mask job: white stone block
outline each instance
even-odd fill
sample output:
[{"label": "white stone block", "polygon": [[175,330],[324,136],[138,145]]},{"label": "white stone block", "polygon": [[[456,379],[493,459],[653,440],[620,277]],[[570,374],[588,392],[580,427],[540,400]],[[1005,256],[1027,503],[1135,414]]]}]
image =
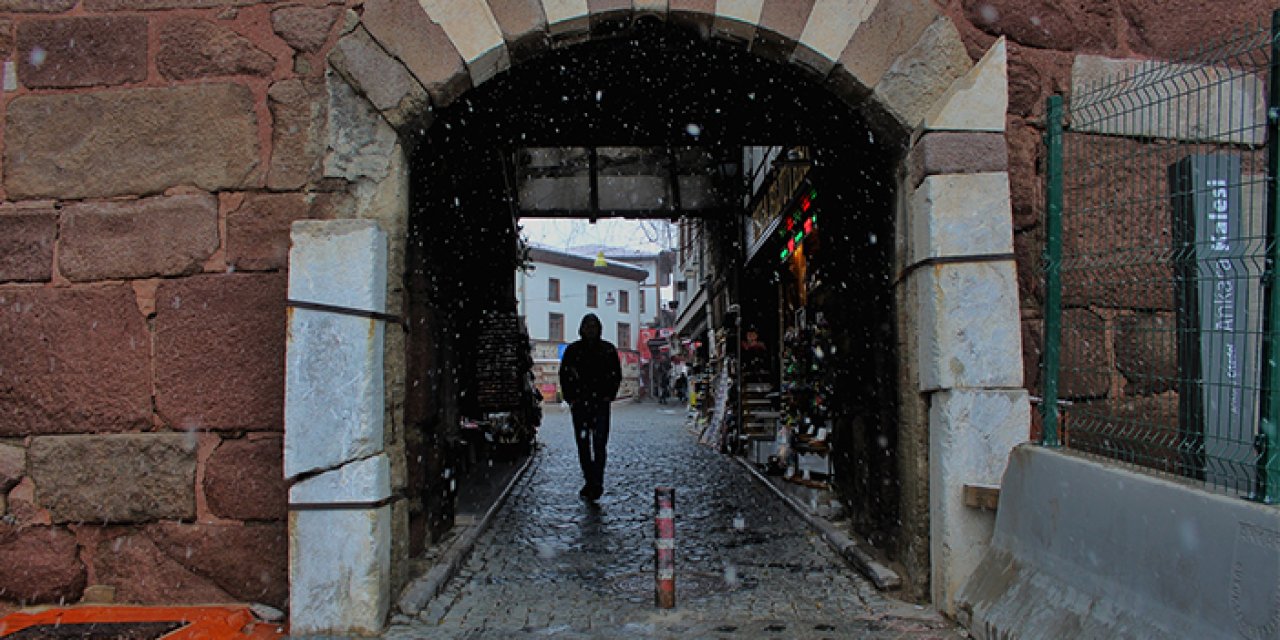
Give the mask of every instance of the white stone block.
[{"label": "white stone block", "polygon": [[388,175],[391,152],[397,142],[397,134],[368,100],[358,94],[352,86],[332,69],[328,69],[325,76],[328,95],[327,122],[327,147],[324,162],[324,176],[340,178],[357,183],[363,176],[379,181]]},{"label": "white stone block", "polygon": [[960,388],[1019,388],[1023,385],[1021,335],[1015,265],[1012,260],[1004,261],[929,265],[912,272],[910,277],[918,280],[918,307],[914,318],[919,338],[920,391]]},{"label": "white stone block", "polygon": [[294,505],[319,505],[341,503],[372,503],[390,498],[390,462],[387,454],[380,454],[373,457],[354,461],[333,470],[327,471],[294,484],[289,491],[289,504]]},{"label": "white stone block", "polygon": [[[284,475],[289,478],[315,470],[331,469],[353,460],[368,457],[383,451],[384,399],[383,347],[385,324],[380,320],[298,308],[290,309],[287,334]],[[386,282],[386,237],[373,221],[363,220],[297,221],[293,226],[289,276],[289,299],[381,313],[385,308]]]},{"label": "white stone block", "polygon": [[877,4],[877,0],[818,0],[813,6],[808,19],[799,39],[799,44],[806,46],[832,61],[838,60],[859,26],[866,20]]},{"label": "white stone block", "polygon": [[910,199],[912,264],[931,257],[951,257],[971,255],[1013,253],[1013,246],[1009,180],[1006,172],[937,175],[927,177],[915,191]]},{"label": "white stone block", "polygon": [[1005,128],[1005,119],[1008,108],[1007,57],[1005,38],[1001,37],[965,75],[954,82],[925,118],[925,128],[932,130],[951,130],[1003,132]]},{"label": "white stone block", "polygon": [[587,0],[543,0],[542,4],[549,30],[552,35],[558,35],[567,31],[574,31],[589,20],[589,9]]},{"label": "white stone block", "polygon": [[[1266,79],[1243,69],[1131,59],[1116,59],[1093,55],[1077,55],[1072,68],[1071,124],[1074,131],[1116,135],[1195,141],[1212,141],[1259,145],[1264,141],[1266,117]],[[1100,86],[1109,87],[1100,99],[1095,97]]]},{"label": "white stone block", "polygon": [[434,22],[438,23],[454,44],[468,67],[473,85],[478,86],[500,72],[510,67],[510,60],[501,31],[485,0],[419,0],[420,4]]},{"label": "white stone block", "polygon": [[956,80],[964,76],[973,66],[965,48],[960,33],[950,19],[942,16],[933,22],[907,51],[896,59],[876,85],[873,92],[874,98],[906,128],[914,129],[921,125],[924,117],[939,98],[944,95]]},{"label": "white stone block", "polygon": [[930,451],[930,532],[933,603],[948,614],[955,616],[955,600],[960,590],[978,565],[991,540],[995,525],[995,512],[965,506],[963,497],[964,484],[1000,485],[1012,448],[1028,438],[1030,419],[1029,395],[1023,390],[993,391],[952,390],[932,394],[929,419]]},{"label": "white stone block", "polygon": [[327,636],[376,635],[382,632],[390,608],[391,542],[391,506],[383,506],[375,509],[319,510],[303,510],[290,512],[289,560],[290,564],[290,631],[294,636],[323,635]]}]

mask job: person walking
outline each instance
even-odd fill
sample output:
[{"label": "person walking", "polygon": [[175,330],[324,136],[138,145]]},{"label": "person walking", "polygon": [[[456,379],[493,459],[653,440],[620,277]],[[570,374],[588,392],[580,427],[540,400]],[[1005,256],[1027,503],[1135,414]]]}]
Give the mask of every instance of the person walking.
[{"label": "person walking", "polygon": [[586,314],[580,323],[579,332],[580,339],[567,347],[562,358],[559,375],[563,397],[570,405],[579,459],[585,483],[579,495],[587,500],[596,500],[603,494],[604,474],[610,425],[611,402],[616,397],[621,381],[621,371],[617,349],[614,345],[601,339],[602,325],[596,314]]}]

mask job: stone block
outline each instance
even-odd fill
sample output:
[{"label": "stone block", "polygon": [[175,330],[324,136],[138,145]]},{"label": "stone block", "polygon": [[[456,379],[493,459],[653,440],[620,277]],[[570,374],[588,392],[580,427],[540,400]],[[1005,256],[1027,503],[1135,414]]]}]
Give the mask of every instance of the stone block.
[{"label": "stone block", "polygon": [[402,127],[429,110],[430,100],[426,89],[400,61],[391,56],[361,27],[340,38],[329,56],[330,65],[364,95],[393,127]]},{"label": "stone block", "polygon": [[203,479],[203,487],[210,512],[221,518],[240,520],[283,520],[287,517],[288,488],[283,476],[283,443],[280,437],[226,439],[217,447],[207,461]]},{"label": "stone block", "polygon": [[571,41],[587,34],[590,27],[590,20],[588,3],[584,0],[542,0],[541,4],[547,23],[550,35],[557,40],[564,41]]},{"label": "stone block", "polygon": [[1011,203],[1015,228],[1022,229],[1038,224],[1042,218],[1045,206],[1044,179],[1040,169],[1042,165],[1040,161],[1043,151],[1043,131],[1023,122],[1010,123],[1006,133]]},{"label": "stone block", "polygon": [[0,11],[20,13],[24,12],[41,13],[58,13],[72,9],[80,0],[0,0]]},{"label": "stone block", "polygon": [[119,11],[144,11],[170,9],[194,9],[236,7],[258,4],[268,4],[278,2],[282,0],[84,0],[84,8],[92,12]]},{"label": "stone block", "polygon": [[1012,253],[1013,245],[1007,173],[994,172],[963,175],[937,175],[926,178],[911,196],[911,265],[929,258]]},{"label": "stone block", "polygon": [[0,212],[0,281],[35,282],[51,280],[54,241],[57,231],[57,213],[51,209],[45,212]]},{"label": "stone block", "polygon": [[1060,367],[1058,392],[1061,399],[1104,397],[1109,392],[1112,366],[1107,345],[1107,322],[1099,315],[1087,309],[1068,308],[1063,310],[1062,321]]},{"label": "stone block", "polygon": [[[513,62],[522,59],[531,57],[548,46],[547,39],[547,20],[542,10],[540,0],[489,0],[489,7],[506,43]],[[643,11],[642,7],[636,6],[636,11]]]},{"label": "stone block", "polygon": [[262,77],[269,76],[277,65],[274,57],[256,46],[251,40],[229,27],[207,20],[183,17],[169,20],[159,28],[159,48],[156,58],[156,64],[160,75],[169,80],[187,80],[211,76],[245,75]]},{"label": "stone block", "polygon": [[166,522],[148,526],[146,532],[158,550],[190,572],[208,580],[236,601],[265,603],[274,607],[285,607],[288,595],[288,537],[286,522],[276,523],[226,524],[197,524]]},{"label": "stone block", "polygon": [[1006,171],[1009,167],[1005,137],[995,133],[972,132],[932,131],[922,135],[907,155],[908,187],[917,188],[925,177],[942,174],[963,174],[997,172]]},{"label": "stone block", "polygon": [[324,165],[324,176],[355,182],[366,177],[377,183],[387,176],[392,150],[397,145],[397,134],[370,103],[362,97],[341,77],[331,71],[325,73],[329,99],[327,111],[327,147]]},{"label": "stone block", "polygon": [[510,67],[510,60],[502,34],[485,0],[419,0],[422,7],[434,22],[440,25],[446,33],[467,65],[472,84],[477,86]]},{"label": "stone block", "polygon": [[[328,469],[381,452],[384,446],[383,347],[384,323],[380,320],[305,309],[290,310],[285,416],[285,476],[291,478],[310,471]],[[372,220],[337,220],[333,221],[301,221],[294,223],[289,275],[289,299],[383,313],[386,301],[386,236]]]},{"label": "stone block", "polygon": [[74,535],[64,527],[43,526],[21,527],[0,524],[0,565],[6,568],[0,572],[0,593],[6,601],[27,605],[72,602],[78,601],[87,581],[86,568],[79,558],[79,549]]},{"label": "stone block", "polygon": [[25,87],[36,89],[70,88],[117,85],[145,81],[147,76],[147,47],[148,33],[147,20],[139,16],[93,16],[89,17],[69,17],[45,20],[25,20],[17,23],[18,65],[19,77]]},{"label": "stone block", "polygon": [[0,436],[21,436],[56,433],[121,431],[146,428],[150,425],[151,401],[149,374],[150,339],[144,318],[138,311],[135,294],[129,286],[113,285],[93,288],[29,288],[0,291],[0,344],[14,346],[0,350]]},{"label": "stone block", "polygon": [[917,42],[893,62],[873,91],[874,99],[909,130],[917,127],[933,105],[949,88],[953,82],[964,75],[972,66],[958,31],[948,18],[943,17],[936,20],[925,30]]},{"label": "stone block", "polygon": [[142,434],[40,436],[33,439],[28,452],[28,472],[35,482],[39,504],[48,509],[55,523],[117,523],[190,518],[195,517],[195,439],[187,434],[150,433]]},{"label": "stone block", "polygon": [[229,274],[163,281],[156,293],[155,340],[155,379],[156,407],[161,416],[177,430],[278,430],[282,427],[285,335],[285,277],[274,274]]},{"label": "stone block", "polygon": [[64,208],[59,247],[59,268],[63,275],[74,281],[80,281],[186,275],[200,271],[204,263],[219,247],[218,208],[216,196],[206,195],[165,196],[132,201],[88,202],[68,205]]},{"label": "stone block", "polygon": [[1262,21],[1277,5],[1271,0],[1240,0],[1236,2],[1207,5],[1197,0],[1163,0],[1159,2],[1133,2],[1123,5],[1125,21],[1125,42],[1136,53],[1155,58],[1173,59],[1204,48],[1206,43],[1228,41],[1234,36],[1239,37],[1241,30],[1262,26]]},{"label": "stone block", "polygon": [[25,474],[26,465],[25,460],[25,448],[6,444],[0,444],[0,494],[5,494],[19,482]]},{"label": "stone block", "polygon": [[756,34],[764,4],[763,0],[717,4],[712,24],[713,32],[721,39],[743,42],[750,42]]},{"label": "stone block", "polygon": [[354,461],[297,482],[289,490],[289,505],[320,506],[330,504],[373,503],[387,499],[391,495],[390,472],[390,462],[387,454],[380,454],[372,457]]},{"label": "stone block", "polygon": [[1046,98],[1056,93],[1067,95],[1071,87],[1071,70],[1075,57],[1075,53],[1032,48],[1008,42],[1008,67],[1009,114],[1035,121],[1043,121]]},{"label": "stone block", "polygon": [[1124,374],[1128,382],[1127,392],[1137,394],[1160,393],[1177,389],[1178,367],[1176,321],[1174,313],[1137,313],[1130,316],[1123,316],[1118,319],[1115,346],[1117,368]]},{"label": "stone block", "polygon": [[134,528],[108,528],[101,532],[100,539],[92,549],[92,555],[95,583],[115,587],[117,603],[153,604],[158,603],[182,604],[236,603],[236,598],[217,586],[213,581],[186,568],[177,559],[161,550],[144,529]]},{"label": "stone block", "polygon": [[1059,2],[1055,0],[963,0],[962,5],[964,13],[969,21],[987,33],[1006,36],[1011,40],[1031,47],[1069,51],[1097,51],[1114,50],[1117,45],[1117,23],[1123,24],[1124,18],[1118,3],[1102,2]]},{"label": "stone block", "polygon": [[337,6],[312,7],[293,5],[288,5],[271,10],[271,24],[274,32],[278,35],[296,51],[311,53],[318,51],[324,44],[342,12],[342,8]]},{"label": "stone block", "polygon": [[935,3],[930,0],[893,0],[878,2],[858,27],[838,56],[838,75],[849,77],[847,81],[855,83],[866,91],[876,86],[893,65],[894,61],[909,50],[940,15]]},{"label": "stone block", "polygon": [[226,222],[227,232],[227,261],[238,270],[269,270],[282,269],[288,266],[289,236],[290,225],[296,220],[321,217],[332,197],[327,194],[301,193],[288,193],[268,194],[247,194],[241,206],[228,213]]},{"label": "stone block", "polygon": [[933,394],[929,416],[930,522],[933,604],[950,616],[956,613],[955,601],[962,587],[979,564],[990,542],[995,526],[995,512],[965,506],[963,494],[965,484],[1000,485],[1010,453],[1016,445],[1026,440],[1030,423],[1029,395],[1023,390],[994,391],[952,390]]},{"label": "stone block", "polygon": [[963,388],[1017,388],[1022,386],[1021,343],[1015,269],[1011,261],[930,265],[914,272],[911,277],[919,280],[916,321],[919,334],[920,391]]},{"label": "stone block", "polygon": [[425,86],[433,102],[438,106],[447,105],[473,86],[466,64],[442,26],[431,19],[416,0],[375,0],[366,4],[362,22],[372,37],[393,55],[400,59],[417,80]]},{"label": "stone block", "polygon": [[[1093,55],[1077,55],[1072,70],[1072,105],[1069,115],[1074,130],[1117,136],[1260,145],[1265,139],[1267,83],[1264,77],[1226,66],[1195,65],[1132,59],[1116,59]],[[1099,85],[1109,86],[1104,96],[1096,93]],[[1142,101],[1134,103],[1133,95],[1142,95]]]},{"label": "stone block", "polygon": [[[181,86],[102,91],[92,93],[23,95],[8,102],[5,132],[5,184],[9,199],[51,197],[70,199],[158,193],[176,185],[192,185],[208,191],[241,188],[254,184],[259,171],[258,129],[253,97],[248,87],[231,84],[196,84]],[[121,149],[135,150],[125,155]]]},{"label": "stone block", "polygon": [[290,632],[299,635],[377,635],[382,631],[390,605],[390,560],[391,506],[367,510],[307,510],[291,512],[289,532]]},{"label": "stone block", "polygon": [[1005,40],[1001,37],[965,75],[954,82],[925,117],[924,127],[929,130],[957,130],[1003,132],[1008,105],[1008,67]]},{"label": "stone block", "polygon": [[277,190],[300,190],[318,179],[324,156],[325,129],[327,114],[328,96],[322,80],[294,78],[273,84],[268,91],[268,103],[272,116],[272,149],[267,181],[267,188]]},{"label": "stone block", "polygon": [[824,75],[832,69],[858,29],[877,6],[876,0],[852,0],[847,2],[816,3],[811,10],[798,40],[793,59],[819,75]]}]

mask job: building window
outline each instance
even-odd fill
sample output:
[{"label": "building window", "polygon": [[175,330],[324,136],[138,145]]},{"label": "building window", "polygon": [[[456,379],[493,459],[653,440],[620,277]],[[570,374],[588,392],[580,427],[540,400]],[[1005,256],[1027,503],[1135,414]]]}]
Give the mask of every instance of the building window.
[{"label": "building window", "polygon": [[617,323],[617,347],[620,349],[631,349],[631,329],[629,323]]},{"label": "building window", "polygon": [[619,309],[618,309],[620,313],[629,313],[629,292],[625,291],[619,291]]},{"label": "building window", "polygon": [[557,313],[549,313],[549,322],[548,339],[552,341],[564,342],[564,318],[563,314]]},{"label": "building window", "polygon": [[595,308],[598,306],[597,301],[597,286],[588,284],[587,287],[587,294],[586,306],[590,308]]},{"label": "building window", "polygon": [[549,278],[548,283],[548,301],[555,302],[560,302],[560,280],[556,278]]},{"label": "building window", "polygon": [[639,314],[646,314],[646,292],[642,290],[638,292],[639,306]]}]

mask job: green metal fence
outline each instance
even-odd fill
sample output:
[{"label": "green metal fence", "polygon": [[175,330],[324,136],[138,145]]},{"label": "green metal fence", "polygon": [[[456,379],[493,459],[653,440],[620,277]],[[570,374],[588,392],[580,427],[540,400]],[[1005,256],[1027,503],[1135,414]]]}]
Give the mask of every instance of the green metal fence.
[{"label": "green metal fence", "polygon": [[1277,175],[1280,164],[1277,128],[1280,113],[1279,10],[1270,21],[1177,61],[1112,61],[1085,56],[1076,61],[1075,80],[1092,75],[1101,79],[1091,86],[1075,86],[1069,104],[1057,96],[1049,100],[1046,125],[1045,313],[1042,388],[1043,443],[1092,453],[1203,482],[1208,487],[1272,503],[1280,501],[1280,291],[1276,291]]}]

